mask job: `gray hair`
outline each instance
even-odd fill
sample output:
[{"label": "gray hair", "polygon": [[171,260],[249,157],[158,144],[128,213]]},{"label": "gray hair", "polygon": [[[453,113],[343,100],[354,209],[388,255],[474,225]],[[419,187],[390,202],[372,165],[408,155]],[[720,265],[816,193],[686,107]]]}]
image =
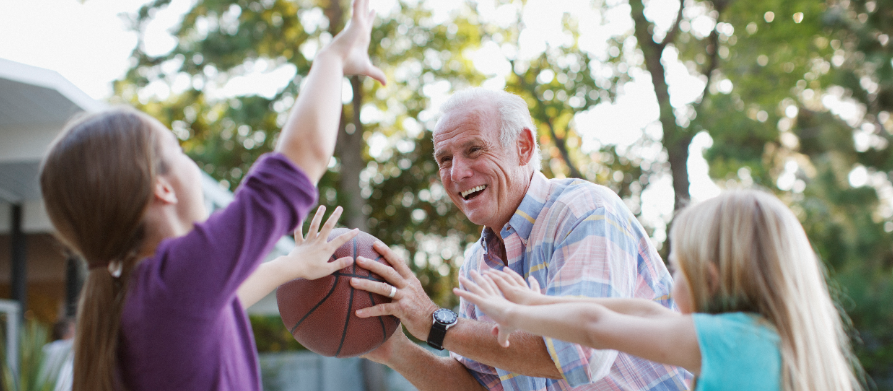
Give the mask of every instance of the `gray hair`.
[{"label": "gray hair", "polygon": [[542,166],[540,149],[537,141],[536,132],[527,104],[520,96],[501,90],[493,90],[477,87],[460,91],[452,95],[440,108],[441,114],[470,105],[477,101],[494,102],[500,117],[500,142],[504,148],[509,148],[515,143],[524,128],[531,129],[533,136],[534,152],[529,163],[535,171],[540,171]]}]

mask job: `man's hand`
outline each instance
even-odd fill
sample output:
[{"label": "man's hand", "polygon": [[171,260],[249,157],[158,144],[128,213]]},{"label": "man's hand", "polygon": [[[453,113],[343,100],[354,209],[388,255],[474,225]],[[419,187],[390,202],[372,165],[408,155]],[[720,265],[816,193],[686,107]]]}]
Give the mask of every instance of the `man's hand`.
[{"label": "man's hand", "polygon": [[392,336],[376,349],[361,356],[361,358],[365,358],[378,363],[386,365],[389,365],[394,358],[399,356],[404,349],[406,344],[415,344],[404,334],[403,327],[398,327]]},{"label": "man's hand", "polygon": [[438,307],[427,295],[416,277],[406,263],[381,242],[376,242],[373,247],[378,252],[385,258],[392,267],[361,257],[357,257],[357,264],[384,278],[387,283],[355,278],[351,279],[351,285],[356,288],[388,297],[392,286],[397,289],[391,303],[380,304],[356,311],[356,315],[361,318],[376,316],[391,315],[398,317],[412,335],[421,340],[426,340],[433,322],[432,315]]}]

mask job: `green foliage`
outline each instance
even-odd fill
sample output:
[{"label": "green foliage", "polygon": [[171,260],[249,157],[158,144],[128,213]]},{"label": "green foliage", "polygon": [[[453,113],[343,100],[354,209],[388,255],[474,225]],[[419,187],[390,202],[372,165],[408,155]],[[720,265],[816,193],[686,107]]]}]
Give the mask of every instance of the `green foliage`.
[{"label": "green foliage", "polygon": [[[524,23],[495,24],[482,20],[471,3],[456,5],[449,17],[437,16],[425,1],[395,1],[395,12],[381,16],[373,30],[371,56],[389,77],[387,87],[356,79],[354,101],[344,107],[335,162],[319,184],[321,204],[346,206],[348,212],[342,220],[359,219],[370,233],[402,251],[429,294],[441,305],[453,306],[457,300],[450,291],[465,248],[479,237],[480,230],[455,209],[441,186],[433,158],[431,97],[438,91],[450,91],[480,84],[485,78],[474,67],[468,53],[485,45],[497,46],[512,65],[504,87],[528,101],[544,155],[544,174],[553,177],[579,176],[613,188],[637,214],[641,212],[641,195],[657,177],[668,174],[687,184],[689,145],[695,134],[706,133],[714,142],[705,152],[712,178],[722,187],[759,186],[778,195],[792,207],[829,270],[830,280],[853,324],[859,358],[879,389],[893,389],[893,312],[888,304],[893,298],[893,191],[889,180],[893,165],[893,43],[893,5],[886,1],[732,0],[686,0],[678,25],[664,32],[646,11],[652,2],[592,1],[601,14],[628,12],[634,26],[603,39],[605,53],[584,49],[581,25],[594,22],[567,13],[561,20],[565,43],[548,45],[540,55],[525,59],[518,55]],[[133,68],[116,85],[116,95],[168,124],[189,153],[207,173],[233,189],[259,155],[270,150],[292,104],[301,92],[301,82],[315,53],[343,23],[335,6],[347,6],[325,0],[198,0],[175,31],[177,46],[167,54],[148,55],[140,45],[133,53]],[[613,102],[630,82],[650,77],[659,103],[661,134],[647,132],[631,146],[598,145],[583,149],[587,130],[576,125],[576,116],[601,104]],[[294,68],[295,76],[272,95],[219,96],[209,92],[255,69]],[[252,318],[260,351],[275,351],[299,348],[277,319]],[[709,84],[689,103],[671,103],[667,69],[680,63],[689,74]],[[138,32],[171,0],[154,0],[132,18]],[[828,97],[851,104],[865,114],[846,119],[823,102]],[[151,97],[148,86],[160,84],[183,87]],[[868,183],[851,185],[850,173],[865,169]],[[496,4],[518,12],[526,4],[500,0]],[[687,198],[687,187],[677,188],[677,197]],[[657,148],[660,154],[642,153]]]},{"label": "green foliage", "polygon": [[287,328],[283,326],[282,319],[278,316],[253,315],[249,317],[254,336],[255,341],[258,352],[264,353],[271,352],[306,350],[301,344],[297,342]]},{"label": "green foliage", "polygon": [[[54,389],[56,379],[49,379],[43,375],[44,354],[43,349],[44,345],[49,342],[47,327],[34,320],[28,320],[20,331],[19,336],[19,342],[18,373],[15,373],[3,356],[2,382],[4,390],[17,391],[49,391]],[[0,342],[0,352],[5,352],[5,337]]]},{"label": "green foliage", "polygon": [[[480,43],[480,31],[468,20],[469,8],[460,8],[449,23],[434,22],[431,10],[416,2],[397,2],[398,11],[379,18],[372,34],[371,58],[386,72],[390,83],[384,87],[363,79],[354,100],[359,104],[344,105],[340,135],[360,128],[362,144],[353,148],[345,136],[339,139],[335,163],[319,183],[322,204],[345,206],[344,225],[359,218],[363,228],[395,247],[403,249],[413,268],[424,278],[426,289],[444,305],[450,305],[455,266],[468,242],[475,240],[479,229],[454,213],[439,184],[418,178],[437,178],[430,139],[431,113],[422,119],[429,104],[425,86],[439,82],[457,86],[480,83],[481,78],[461,52]],[[330,25],[336,9],[327,1],[288,1],[206,0],[195,3],[174,33],[178,43],[171,52],[152,57],[137,46],[132,56],[135,64],[124,79],[116,82],[116,95],[166,123],[180,139],[184,149],[211,176],[232,189],[238,184],[260,154],[273,150],[277,133],[299,93],[302,77],[309,71],[311,57],[340,27]],[[209,95],[209,90],[264,65],[269,69],[282,66],[293,66],[297,75],[273,96],[240,95],[221,98]],[[166,7],[170,0],[157,0],[146,5],[132,20],[137,31],[152,19],[155,12]],[[183,91],[172,90],[168,96],[146,96],[145,90],[152,82],[172,86],[179,80],[190,81]],[[370,142],[374,140],[384,144],[384,149],[370,155]],[[361,182],[356,190],[343,190],[343,180]],[[366,116],[366,111],[376,115],[357,124],[351,118]]]}]

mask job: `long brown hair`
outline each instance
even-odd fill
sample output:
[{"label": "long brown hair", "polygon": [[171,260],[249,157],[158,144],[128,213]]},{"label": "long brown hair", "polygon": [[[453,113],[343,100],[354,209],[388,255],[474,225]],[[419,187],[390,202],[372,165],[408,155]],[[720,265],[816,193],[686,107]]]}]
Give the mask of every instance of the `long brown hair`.
[{"label": "long brown hair", "polygon": [[822,266],[797,218],[780,200],[768,193],[748,190],[726,192],[720,196],[686,208],[676,217],[670,234],[674,254],[688,282],[695,312],[709,313],[750,312],[759,314],[774,326],[779,336],[782,361],[782,391],[851,391],[860,389],[861,370],[851,351],[843,320],[829,293]]},{"label": "long brown hair", "polygon": [[[119,379],[117,363],[120,320],[129,277],[137,261],[146,232],[144,214],[151,201],[156,176],[165,172],[166,168],[160,156],[159,124],[146,115],[131,109],[119,108],[81,117],[68,124],[52,145],[41,165],[40,183],[47,211],[60,240],[85,259],[90,268],[80,300],[74,350],[74,391],[111,391],[124,388]],[[116,277],[109,271],[120,265],[120,275]]]}]

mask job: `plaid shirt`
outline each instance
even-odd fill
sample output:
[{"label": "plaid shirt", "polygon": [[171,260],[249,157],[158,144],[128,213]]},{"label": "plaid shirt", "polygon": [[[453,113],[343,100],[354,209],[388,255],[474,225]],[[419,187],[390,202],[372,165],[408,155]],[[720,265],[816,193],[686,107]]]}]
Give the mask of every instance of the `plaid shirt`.
[{"label": "plaid shirt", "polygon": [[[533,176],[529,189],[514,215],[500,232],[505,244],[508,267],[526,278],[532,276],[537,279],[545,294],[555,296],[621,297],[651,299],[669,308],[676,308],[669,296],[672,279],[641,225],[619,197],[608,188],[577,179],[548,179],[538,171]],[[537,391],[544,390],[683,390],[692,376],[680,368],[655,363],[630,355],[611,350],[598,350],[550,338],[544,338],[546,348],[564,378],[559,380],[524,376],[488,366],[453,353],[453,357],[461,362],[479,382],[490,390]],[[484,228],[480,241],[469,250],[460,273],[468,279],[470,270],[503,269],[504,264],[497,254],[498,243],[491,228]],[[493,322],[469,302],[461,300],[459,316],[486,322]]]}]

